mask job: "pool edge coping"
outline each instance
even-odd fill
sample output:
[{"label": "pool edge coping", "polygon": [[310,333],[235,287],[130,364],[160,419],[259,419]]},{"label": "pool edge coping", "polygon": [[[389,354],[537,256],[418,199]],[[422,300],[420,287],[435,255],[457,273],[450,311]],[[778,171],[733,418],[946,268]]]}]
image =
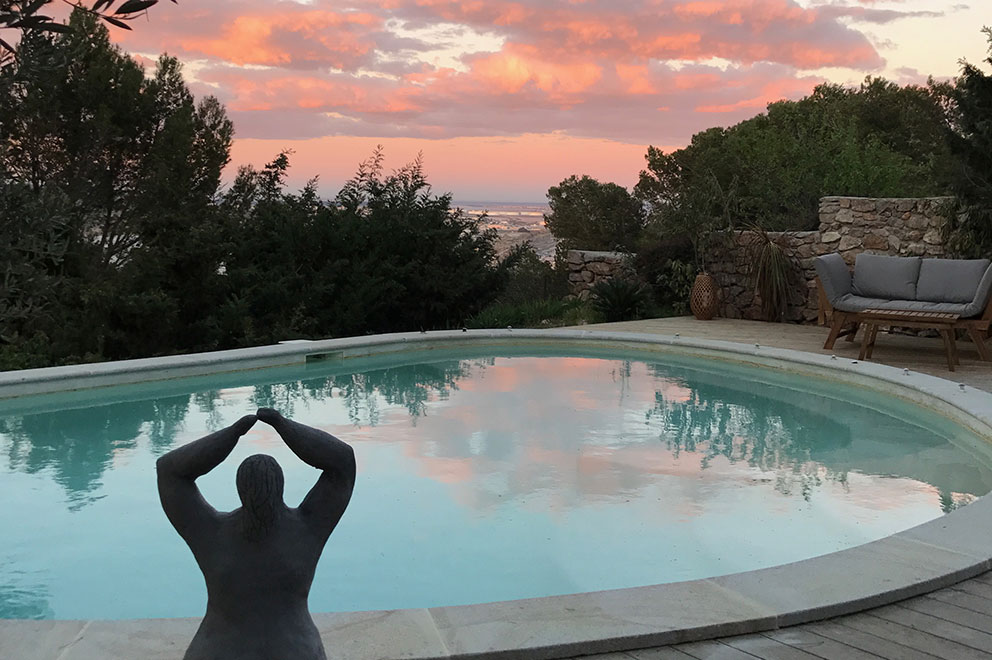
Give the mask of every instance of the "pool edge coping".
[{"label": "pool edge coping", "polygon": [[[610,652],[769,630],[877,607],[953,584],[992,569],[992,497],[986,495],[968,506],[908,530],[854,548],[775,567],[705,579],[659,585],[473,605],[371,612],[313,614],[330,654],[362,660],[375,658],[545,660],[583,654]],[[987,437],[992,437],[992,394],[940,378],[878,364],[786,349],[670,335],[588,330],[481,330],[396,334],[303,342],[219,352],[0,373],[0,398],[298,364],[315,354],[344,359],[402,350],[448,347],[465,341],[538,344],[544,341],[618,344],[635,348],[706,357],[793,371],[827,369],[833,379],[882,391],[928,407]],[[200,618],[105,621],[0,620],[0,655],[28,660],[55,657],[66,660],[118,657],[180,658]],[[37,637],[44,632],[47,641],[58,645],[57,657],[49,654]]]}]

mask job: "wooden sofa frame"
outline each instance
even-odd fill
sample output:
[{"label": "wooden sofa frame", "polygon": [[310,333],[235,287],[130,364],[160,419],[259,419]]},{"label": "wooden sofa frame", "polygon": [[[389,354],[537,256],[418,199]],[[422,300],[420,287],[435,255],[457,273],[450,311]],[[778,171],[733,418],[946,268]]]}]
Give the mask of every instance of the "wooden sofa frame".
[{"label": "wooden sofa frame", "polygon": [[[819,276],[815,278],[818,295],[818,325],[827,326],[829,317],[830,331],[823,348],[831,349],[838,338],[845,337],[846,341],[853,342],[861,324],[858,313],[846,312],[834,309],[828,299]],[[956,320],[952,328],[965,330],[977,349],[980,359],[984,361],[990,361],[990,356],[985,341],[989,335],[992,324],[992,296],[984,309],[982,316]]]}]

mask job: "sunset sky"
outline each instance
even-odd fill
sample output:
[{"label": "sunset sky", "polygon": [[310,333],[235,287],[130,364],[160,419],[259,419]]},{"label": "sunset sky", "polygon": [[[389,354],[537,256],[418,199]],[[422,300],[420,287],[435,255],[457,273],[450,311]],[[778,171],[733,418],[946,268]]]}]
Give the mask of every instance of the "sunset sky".
[{"label": "sunset sky", "polygon": [[455,200],[543,201],[548,187],[575,173],[632,186],[649,144],[668,149],[685,145],[693,133],[712,126],[729,125],[761,112],[769,101],[802,97],[823,80],[855,85],[869,74],[904,83],[923,83],[929,75],[944,78],[957,74],[961,57],[978,64],[987,54],[981,27],[992,23],[986,0],[648,0],[179,0],[179,4],[160,3],[129,32],[113,29],[115,40],[135,56],[154,59],[163,50],[180,58],[195,94],[214,94],[226,105],[237,129],[232,163],[262,165],[283,149],[294,149],[290,182],[295,186],[319,174],[322,192],[331,196],[378,143],[385,147],[388,168],[398,167],[422,152],[428,176],[436,192],[452,192]]}]

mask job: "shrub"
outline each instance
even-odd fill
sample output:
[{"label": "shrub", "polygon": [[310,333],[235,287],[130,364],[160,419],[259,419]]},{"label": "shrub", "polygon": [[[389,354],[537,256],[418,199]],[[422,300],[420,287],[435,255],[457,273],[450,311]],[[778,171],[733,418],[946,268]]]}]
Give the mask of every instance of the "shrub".
[{"label": "shrub", "polygon": [[781,238],[775,240],[761,226],[753,225],[748,228],[754,237],[748,247],[749,276],[753,283],[756,295],[760,298],[762,316],[769,321],[780,321],[786,311],[789,293],[795,273],[794,262],[791,254]]},{"label": "shrub", "polygon": [[505,280],[501,291],[497,298],[500,303],[515,304],[531,301],[564,298],[568,292],[567,269],[554,267],[541,259],[530,241],[513,247],[500,263],[500,269]]},{"label": "shrub", "polygon": [[693,264],[693,250],[692,241],[685,235],[675,235],[652,241],[645,240],[634,258],[634,267],[638,277],[651,287],[656,305],[666,314],[681,315],[687,313],[689,296],[696,270]]},{"label": "shrub", "polygon": [[588,318],[589,310],[582,300],[544,299],[513,303],[499,302],[490,305],[466,320],[466,327],[475,329],[488,328],[505,328],[509,326],[520,328],[556,327],[576,324]]},{"label": "shrub", "polygon": [[651,294],[650,289],[645,285],[632,280],[615,277],[608,280],[600,281],[591,288],[591,299],[593,307],[603,318],[607,322],[633,320],[643,318],[648,315],[652,307]]}]

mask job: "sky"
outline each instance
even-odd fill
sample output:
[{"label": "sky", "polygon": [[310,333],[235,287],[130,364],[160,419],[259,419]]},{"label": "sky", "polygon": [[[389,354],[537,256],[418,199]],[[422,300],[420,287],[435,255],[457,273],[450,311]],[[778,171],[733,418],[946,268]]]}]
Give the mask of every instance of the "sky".
[{"label": "sky", "polygon": [[904,84],[957,75],[961,58],[979,64],[987,55],[982,26],[992,24],[987,0],[483,0],[179,0],[177,5],[161,2],[128,31],[113,29],[114,40],[148,65],[163,51],[180,58],[194,94],[213,94],[225,104],[236,130],[231,169],[240,164],[263,165],[284,149],[292,149],[290,183],[293,187],[319,175],[321,192],[331,197],[378,144],[384,146],[387,169],[399,167],[420,155],[435,193],[450,192],[456,201],[544,201],[547,189],[575,173],[632,187],[642,167],[648,144],[668,151],[686,145],[694,133],[713,126],[728,126],[762,112],[770,101],[802,98],[823,81],[855,85],[871,74]]}]

